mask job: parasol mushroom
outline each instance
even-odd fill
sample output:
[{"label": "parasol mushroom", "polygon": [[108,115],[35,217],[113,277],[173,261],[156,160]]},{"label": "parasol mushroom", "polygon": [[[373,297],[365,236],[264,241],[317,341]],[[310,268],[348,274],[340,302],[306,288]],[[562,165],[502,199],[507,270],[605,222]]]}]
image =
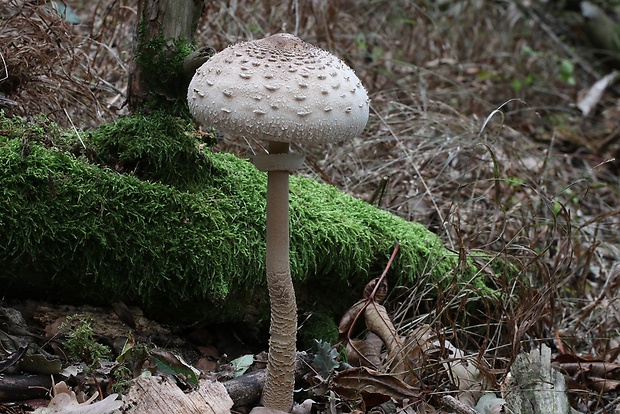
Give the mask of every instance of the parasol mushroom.
[{"label": "parasol mushroom", "polygon": [[289,412],[293,404],[294,372],[296,347],[297,309],[289,262],[289,173],[301,167],[304,159],[302,155],[289,152],[289,143],[334,142],[353,138],[363,130],[368,120],[369,100],[366,91],[352,69],[331,53],[307,43],[292,35],[281,33],[262,39],[235,44],[214,55],[196,71],[188,90],[189,110],[199,123],[212,126],[233,135],[268,141],[268,154],[256,156],[253,161],[257,168],[268,173],[266,216],[266,269],[271,309],[271,319],[267,376],[261,403],[269,409]]}]

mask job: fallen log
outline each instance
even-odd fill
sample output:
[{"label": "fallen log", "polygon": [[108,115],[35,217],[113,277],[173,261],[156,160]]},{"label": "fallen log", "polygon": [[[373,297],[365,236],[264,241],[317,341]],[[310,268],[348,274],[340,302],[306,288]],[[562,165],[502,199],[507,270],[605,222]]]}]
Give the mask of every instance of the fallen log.
[{"label": "fallen log", "polygon": [[52,386],[52,376],[48,375],[8,374],[2,374],[0,377],[0,402],[12,402],[32,399],[45,398],[49,396],[49,391]]},{"label": "fallen log", "polygon": [[251,406],[260,399],[266,378],[266,369],[260,369],[222,383],[234,403],[233,407]]},{"label": "fallen log", "polygon": [[[260,400],[267,374],[266,369],[258,369],[247,374],[222,382],[234,404],[233,408],[242,407],[248,407],[253,406],[256,402]],[[312,357],[304,352],[298,352],[297,356],[295,372],[295,379],[299,380],[311,371],[310,364]]]}]

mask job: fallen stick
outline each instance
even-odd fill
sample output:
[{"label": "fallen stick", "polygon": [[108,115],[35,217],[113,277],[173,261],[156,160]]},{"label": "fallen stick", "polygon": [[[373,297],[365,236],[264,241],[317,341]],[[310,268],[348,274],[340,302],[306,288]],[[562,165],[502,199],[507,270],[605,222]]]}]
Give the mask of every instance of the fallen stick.
[{"label": "fallen stick", "polygon": [[49,391],[52,386],[52,377],[49,375],[33,375],[21,374],[17,375],[11,374],[2,374],[0,382],[0,402],[11,402],[18,401],[41,398],[45,398],[49,396]]}]

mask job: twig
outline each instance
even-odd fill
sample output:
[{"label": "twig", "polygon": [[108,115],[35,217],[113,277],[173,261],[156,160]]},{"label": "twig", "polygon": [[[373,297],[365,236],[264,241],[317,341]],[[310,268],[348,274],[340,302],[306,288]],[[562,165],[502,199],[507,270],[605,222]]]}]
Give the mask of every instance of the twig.
[{"label": "twig", "polygon": [[471,407],[464,404],[453,397],[448,395],[441,398],[441,403],[445,406],[455,411],[459,414],[481,414]]},{"label": "twig", "polygon": [[383,272],[380,277],[376,279],[377,281],[371,293],[366,300],[365,304],[362,306],[355,316],[351,324],[347,333],[347,340],[351,339],[353,328],[361,315],[368,306],[375,301],[375,295],[381,283],[384,279],[387,273],[390,268],[392,263],[398,252],[399,248],[399,242],[395,241],[394,249],[388,262]]},{"label": "twig", "polygon": [[16,101],[0,96],[0,106],[7,107],[14,107],[20,105]]},{"label": "twig", "polygon": [[0,59],[1,59],[4,66],[4,70],[5,74],[6,75],[1,78],[0,77],[0,82],[4,81],[4,80],[8,79],[9,75],[8,70],[8,65],[7,65],[3,55],[0,51]]},{"label": "twig", "polygon": [[71,118],[65,108],[63,108],[63,110],[67,117],[72,127],[78,138],[84,149],[86,149],[86,147],[80,135]]},{"label": "twig", "polygon": [[581,224],[578,229],[581,230],[586,227],[595,222],[602,220],[602,219],[616,215],[620,215],[620,208],[618,209],[613,210],[605,212],[604,212],[595,216]]},{"label": "twig", "polygon": [[399,250],[399,244],[396,240],[394,243],[394,249],[388,262],[383,272],[379,278],[372,292],[369,297],[368,301],[369,303],[372,299],[374,302],[375,295],[377,290],[381,283],[385,278],[389,269]]}]

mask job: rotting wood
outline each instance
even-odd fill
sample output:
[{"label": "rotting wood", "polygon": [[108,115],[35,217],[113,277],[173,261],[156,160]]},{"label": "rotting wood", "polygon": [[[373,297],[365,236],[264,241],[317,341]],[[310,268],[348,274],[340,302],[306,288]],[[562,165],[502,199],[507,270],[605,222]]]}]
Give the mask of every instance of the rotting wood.
[{"label": "rotting wood", "polygon": [[233,379],[223,382],[223,384],[234,403],[234,407],[247,406],[254,403],[259,400],[263,389],[266,378],[266,369],[260,369]]},{"label": "rotting wood", "polygon": [[222,383],[202,380],[198,389],[186,394],[176,385],[170,377],[160,377],[152,376],[139,378],[132,386],[125,400],[122,412],[129,414],[149,413],[154,414],[182,413],[189,414],[219,414],[230,413],[233,403]]},{"label": "rotting wood", "polygon": [[544,414],[548,413],[561,414],[571,414],[571,409],[566,392],[564,376],[551,366],[551,351],[546,345],[542,344],[540,349],[534,349],[527,354],[523,353],[518,355],[510,370],[511,377],[508,382],[508,391],[505,398],[508,411],[521,414]]},{"label": "rotting wood", "polygon": [[449,408],[453,410],[459,414],[480,414],[475,409],[461,402],[455,398],[451,396],[445,396],[441,398],[441,402],[444,406]]},{"label": "rotting wood", "polygon": [[49,375],[33,375],[21,374],[17,375],[9,374],[2,374],[0,377],[0,402],[10,402],[17,401],[40,398],[46,398],[52,385],[52,377]]}]

